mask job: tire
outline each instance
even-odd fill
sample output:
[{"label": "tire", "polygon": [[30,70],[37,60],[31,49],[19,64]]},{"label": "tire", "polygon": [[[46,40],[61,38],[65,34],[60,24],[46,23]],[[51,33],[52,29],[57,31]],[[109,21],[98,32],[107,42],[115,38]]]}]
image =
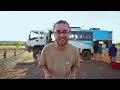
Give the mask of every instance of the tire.
[{"label": "tire", "polygon": [[41,46],[37,45],[33,47],[32,52],[33,50],[33,55],[34,59],[38,60],[37,59],[37,53],[38,55],[39,51],[43,51],[42,50],[44,46],[45,45]]},{"label": "tire", "polygon": [[32,47],[28,47],[28,52],[31,52]]},{"label": "tire", "polygon": [[28,52],[31,52],[31,50],[28,50]]},{"label": "tire", "polygon": [[35,58],[37,61],[37,54],[39,53],[40,49],[41,48],[34,48],[33,53],[34,60]]},{"label": "tire", "polygon": [[83,60],[88,60],[86,61],[90,60],[91,56],[91,51],[89,50],[83,50],[81,54],[81,56]]}]

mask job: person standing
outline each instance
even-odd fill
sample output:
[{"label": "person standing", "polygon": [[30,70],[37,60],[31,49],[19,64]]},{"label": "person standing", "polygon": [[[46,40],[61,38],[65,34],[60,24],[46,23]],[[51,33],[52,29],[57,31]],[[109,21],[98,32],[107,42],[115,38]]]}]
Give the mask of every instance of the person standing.
[{"label": "person standing", "polygon": [[100,61],[103,61],[102,52],[103,54],[102,44],[99,44],[98,51],[99,51]]},{"label": "person standing", "polygon": [[97,43],[95,43],[93,47],[94,51],[94,57],[95,61],[98,61],[98,54],[99,56],[98,52],[98,48],[99,48]]},{"label": "person standing", "polygon": [[55,39],[55,41],[48,44],[43,48],[41,54],[40,59],[38,65],[40,68],[44,73],[46,79],[76,79],[76,78],[78,71],[80,63],[80,57],[79,50],[74,46],[68,43],[68,41],[70,33],[70,27],[67,21],[61,20],[59,21],[57,21],[53,26],[53,32]]},{"label": "person standing", "polygon": [[111,62],[116,60],[117,48],[116,49],[115,44],[112,44],[112,48],[111,46],[109,49],[110,60]]}]

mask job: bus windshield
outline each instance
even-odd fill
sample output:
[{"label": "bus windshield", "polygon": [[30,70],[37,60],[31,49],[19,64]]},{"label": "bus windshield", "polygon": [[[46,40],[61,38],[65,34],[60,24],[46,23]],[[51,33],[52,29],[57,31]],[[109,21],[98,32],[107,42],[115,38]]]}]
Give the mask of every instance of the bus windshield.
[{"label": "bus windshield", "polygon": [[29,36],[29,40],[39,39],[38,38],[39,35],[40,39],[43,39],[44,37],[44,33],[42,32],[39,33],[38,31],[31,31]]}]

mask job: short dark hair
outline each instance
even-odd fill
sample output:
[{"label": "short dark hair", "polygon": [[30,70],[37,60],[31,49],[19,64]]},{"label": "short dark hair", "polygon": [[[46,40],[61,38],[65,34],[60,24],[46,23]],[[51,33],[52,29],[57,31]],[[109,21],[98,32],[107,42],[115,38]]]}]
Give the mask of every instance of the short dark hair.
[{"label": "short dark hair", "polygon": [[114,46],[115,46],[115,44],[111,44]]},{"label": "short dark hair", "polygon": [[62,24],[67,24],[70,31],[70,26],[67,21],[63,20],[60,20],[56,22],[53,26],[53,30],[54,30],[56,25],[59,24],[64,23]]}]

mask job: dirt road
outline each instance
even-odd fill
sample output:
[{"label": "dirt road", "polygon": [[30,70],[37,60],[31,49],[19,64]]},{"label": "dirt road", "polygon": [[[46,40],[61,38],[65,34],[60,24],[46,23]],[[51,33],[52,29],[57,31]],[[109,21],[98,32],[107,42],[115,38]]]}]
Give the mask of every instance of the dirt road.
[{"label": "dirt road", "polygon": [[[32,53],[30,53],[25,51],[20,54],[22,55],[18,57],[20,58],[12,58],[15,59],[15,60],[6,65],[4,68],[0,66],[0,79],[44,79],[44,75],[42,71],[36,66],[38,65],[35,65],[34,60],[32,57]],[[79,71],[77,78],[80,79],[120,79],[120,70],[116,70],[112,69],[111,64],[104,62],[98,62],[90,61],[88,62],[82,62],[80,66]]]}]

